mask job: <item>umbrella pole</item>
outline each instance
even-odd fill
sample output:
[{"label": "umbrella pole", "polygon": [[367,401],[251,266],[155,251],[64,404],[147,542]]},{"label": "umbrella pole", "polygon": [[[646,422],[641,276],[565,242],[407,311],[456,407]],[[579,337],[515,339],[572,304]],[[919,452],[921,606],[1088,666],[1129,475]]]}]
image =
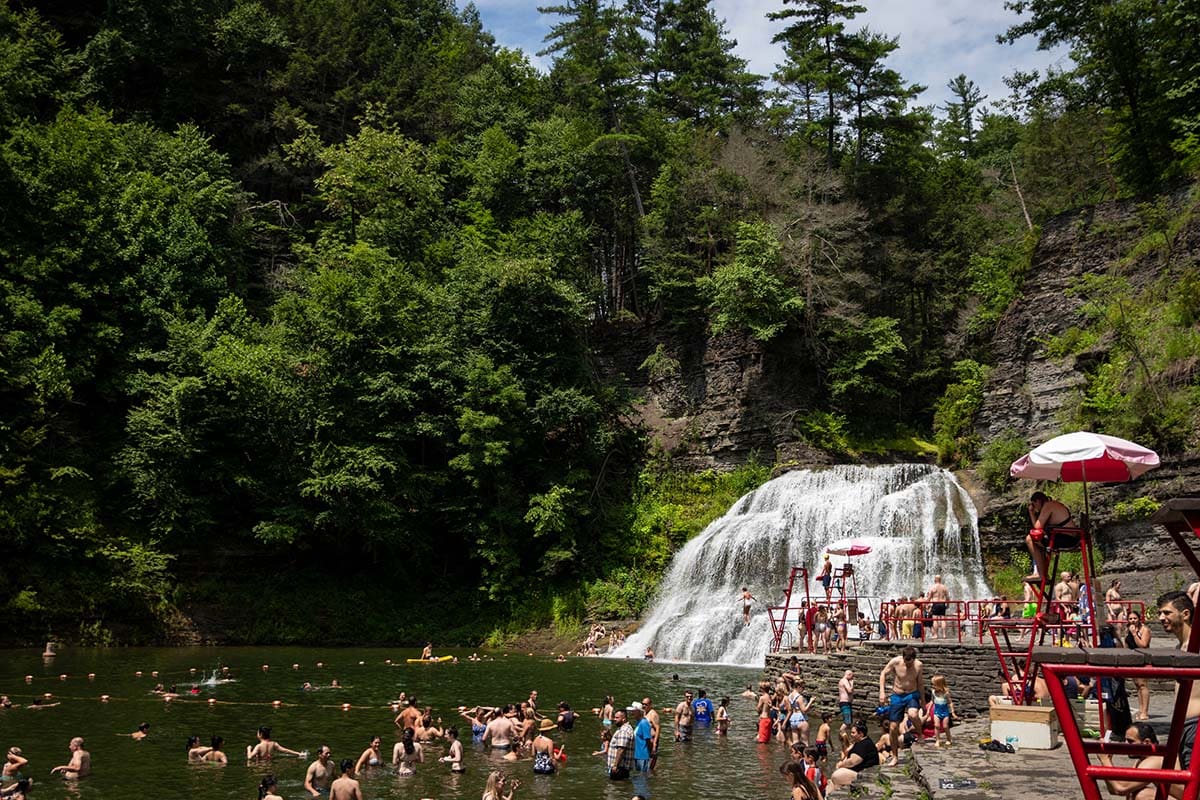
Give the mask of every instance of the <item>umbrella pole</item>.
[{"label": "umbrella pole", "polygon": [[1081,566],[1084,572],[1084,583],[1088,591],[1087,601],[1089,606],[1090,637],[1093,648],[1099,646],[1098,632],[1100,623],[1098,616],[1098,605],[1096,601],[1096,594],[1098,582],[1092,557],[1092,543],[1090,539],[1090,512],[1088,496],[1088,486],[1086,476],[1086,461],[1080,464],[1084,496],[1084,508],[1082,521],[1081,548]]}]

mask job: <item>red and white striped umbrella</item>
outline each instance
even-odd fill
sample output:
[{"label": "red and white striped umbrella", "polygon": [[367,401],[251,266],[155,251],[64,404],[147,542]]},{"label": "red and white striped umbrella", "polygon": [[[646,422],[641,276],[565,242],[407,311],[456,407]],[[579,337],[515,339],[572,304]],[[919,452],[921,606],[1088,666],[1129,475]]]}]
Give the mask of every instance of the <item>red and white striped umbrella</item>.
[{"label": "red and white striped umbrella", "polygon": [[1160,465],[1159,457],[1155,452],[1135,443],[1117,437],[1081,431],[1054,437],[1012,463],[1010,473],[1013,477],[1042,480],[1059,480],[1065,482],[1126,482]]}]

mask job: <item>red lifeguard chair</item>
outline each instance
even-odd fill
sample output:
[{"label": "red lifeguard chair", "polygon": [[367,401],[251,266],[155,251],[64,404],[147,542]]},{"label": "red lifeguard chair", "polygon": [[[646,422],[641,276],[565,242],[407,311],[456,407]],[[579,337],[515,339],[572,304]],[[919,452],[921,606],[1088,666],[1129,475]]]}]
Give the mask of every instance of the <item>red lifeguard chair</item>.
[{"label": "red lifeguard chair", "polygon": [[[808,568],[794,565],[790,571],[782,605],[768,607],[768,613],[772,628],[771,652],[779,652],[790,637],[787,631],[788,615],[791,610],[797,613],[796,624],[807,628],[807,621],[803,615],[810,609],[825,608],[830,617],[831,624],[834,609],[839,607],[845,610],[847,626],[855,624],[859,597],[854,568],[849,563],[832,569],[829,600],[823,599],[825,592],[823,586],[818,586],[815,600],[810,590]],[[803,599],[793,606],[793,594],[798,591],[797,579],[803,587]],[[814,652],[811,630],[807,632],[806,641],[809,652]]]},{"label": "red lifeguard chair", "polygon": [[[1069,645],[1071,637],[1079,644],[1096,648],[1099,642],[1094,563],[1089,531],[1085,528],[1053,528],[1046,531],[1048,569],[1033,589],[1037,605],[1034,617],[1027,619],[992,619],[987,622],[999,658],[1003,679],[1015,704],[1021,705],[1032,701],[1039,660],[1034,656],[1037,650],[1045,646],[1048,637],[1060,645]],[[1068,552],[1080,552],[1083,577],[1079,602],[1079,620],[1063,619],[1068,609],[1057,606],[1047,591],[1058,572],[1060,556]]]},{"label": "red lifeguard chair", "polygon": [[[1170,786],[1182,784],[1184,800],[1196,800],[1200,795],[1200,753],[1194,752],[1187,769],[1175,769],[1193,683],[1200,679],[1200,626],[1193,615],[1191,634],[1184,650],[1151,650],[1147,651],[1038,648],[1034,655],[1046,676],[1046,682],[1085,800],[1101,800],[1100,782],[1106,780],[1148,782],[1156,787],[1156,797],[1167,798]],[[1069,675],[1089,675],[1097,678],[1152,679],[1173,679],[1179,684],[1166,745],[1142,745],[1083,739],[1061,679]],[[1187,534],[1200,539],[1200,497],[1185,497],[1168,501],[1150,520],[1164,527],[1200,579],[1200,560],[1190,546]],[[1089,755],[1098,754],[1163,755],[1163,768],[1154,770],[1092,764]]]}]

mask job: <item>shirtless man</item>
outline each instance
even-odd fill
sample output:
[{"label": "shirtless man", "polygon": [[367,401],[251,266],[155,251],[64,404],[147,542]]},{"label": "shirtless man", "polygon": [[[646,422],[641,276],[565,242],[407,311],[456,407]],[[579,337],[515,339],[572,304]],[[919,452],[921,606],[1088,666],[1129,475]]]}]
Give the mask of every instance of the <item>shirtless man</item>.
[{"label": "shirtless man", "polygon": [[[1186,650],[1191,636],[1194,605],[1186,593],[1176,591],[1167,593],[1158,598],[1159,618],[1165,632],[1177,639],[1180,649]],[[1179,754],[1180,766],[1183,770],[1189,768],[1196,732],[1198,718],[1200,718],[1200,680],[1192,683],[1183,730]],[[1183,788],[1177,784],[1172,786],[1173,793]]]},{"label": "shirtless man", "polygon": [[291,750],[280,745],[271,738],[271,727],[263,726],[257,730],[258,743],[253,746],[246,746],[247,763],[254,761],[270,761],[275,753],[282,753],[298,757],[301,755],[298,751]]},{"label": "shirtless man", "polygon": [[513,710],[512,705],[506,705],[503,709],[501,714],[489,721],[481,740],[496,749],[510,749],[513,745],[513,740],[519,736],[520,731],[514,724],[511,714]]},{"label": "shirtless man", "polygon": [[417,722],[421,716],[421,712],[417,706],[415,696],[407,698],[407,704],[403,710],[398,714],[394,721],[395,725],[402,730],[409,728],[415,728]]},{"label": "shirtless man", "polygon": [[428,660],[432,659],[432,647],[431,642],[427,642],[422,651],[421,656],[421,660]]},{"label": "shirtless man", "polygon": [[900,621],[900,632],[902,638],[913,638],[915,630],[916,605],[906,596],[902,596],[897,607],[897,615]]},{"label": "shirtless man", "polygon": [[[879,684],[879,703],[889,705],[890,741],[894,743],[901,743],[900,732],[900,724],[906,715],[910,717],[917,717],[923,701],[924,689],[922,662],[916,658],[916,651],[912,646],[904,647],[902,654],[891,659],[880,673]],[[889,764],[897,767],[900,747],[895,746]],[[890,699],[885,689],[885,684],[890,673],[893,677]]]},{"label": "shirtless man", "polygon": [[824,588],[826,596],[826,603],[831,602],[832,565],[829,554],[825,554],[822,566],[818,579]]},{"label": "shirtless man", "polygon": [[748,626],[750,623],[750,617],[751,603],[757,600],[744,585],[741,589],[741,597],[743,605],[743,616],[744,624]]},{"label": "shirtless man", "polygon": [[358,781],[353,778],[354,761],[350,759],[343,759],[340,764],[341,776],[332,782],[330,789],[330,800],[363,800],[363,795]]},{"label": "shirtless man", "polygon": [[308,768],[304,782],[304,789],[309,792],[312,797],[317,797],[330,792],[330,788],[333,778],[333,766],[331,762],[331,749],[326,745],[322,745],[318,748],[317,759]]},{"label": "shirtless man", "polygon": [[853,719],[854,671],[847,669],[838,684],[838,697],[839,707],[842,718],[842,724],[839,731],[839,736],[842,743],[846,742]]},{"label": "shirtless man", "polygon": [[661,733],[661,725],[659,713],[654,709],[651,699],[648,695],[642,699],[643,711],[645,718],[651,726],[652,730],[650,767],[651,772],[656,766],[658,750]]},{"label": "shirtless man", "polygon": [[1052,528],[1066,526],[1071,520],[1071,512],[1064,504],[1050,498],[1042,492],[1033,492],[1027,508],[1032,528],[1026,536],[1026,545],[1036,569],[1024,579],[1031,582],[1040,583],[1041,577],[1048,573],[1048,559],[1045,547],[1046,531]]},{"label": "shirtless man", "polygon": [[55,767],[51,769],[50,774],[60,773],[65,780],[73,780],[88,776],[91,770],[90,753],[83,749],[83,737],[75,737],[70,740],[69,747],[71,757],[68,764]]},{"label": "shirtless man", "polygon": [[693,691],[686,691],[683,700],[676,706],[674,714],[675,726],[675,741],[689,741],[692,735],[694,719],[693,700]]},{"label": "shirtless man", "polygon": [[1067,571],[1060,573],[1060,581],[1054,585],[1053,592],[1054,601],[1055,601],[1054,611],[1066,619],[1070,616],[1075,600],[1074,592],[1070,582],[1071,573]]},{"label": "shirtless man", "polygon": [[135,731],[129,735],[134,741],[140,741],[144,739],[148,736],[148,731],[151,725],[147,722],[142,722]]},{"label": "shirtless man", "polygon": [[946,632],[946,622],[945,618],[950,598],[948,588],[942,581],[942,575],[935,575],[933,583],[927,591],[927,598],[930,602],[930,610],[929,614],[934,620],[932,639],[945,638]]}]

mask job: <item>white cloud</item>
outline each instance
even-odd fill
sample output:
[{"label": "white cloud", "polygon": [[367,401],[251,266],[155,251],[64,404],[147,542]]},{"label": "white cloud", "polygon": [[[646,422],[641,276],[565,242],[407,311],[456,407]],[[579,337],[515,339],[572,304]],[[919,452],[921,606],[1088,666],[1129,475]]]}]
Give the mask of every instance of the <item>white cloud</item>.
[{"label": "white cloud", "polygon": [[[1067,65],[1066,51],[1039,52],[1030,38],[1011,45],[998,44],[995,39],[1019,18],[1004,8],[1004,0],[859,0],[869,9],[849,23],[852,30],[864,26],[891,36],[899,36],[900,48],[892,55],[891,64],[908,80],[928,87],[918,103],[940,105],[950,97],[945,83],[961,72],[977,83],[992,102],[1008,94],[1002,79],[1017,69],[1045,71],[1049,64]],[[736,53],[749,62],[750,70],[769,77],[782,57],[781,49],[770,40],[786,23],[767,20],[766,13],[783,8],[782,0],[712,0],[717,15],[725,20],[728,34],[737,41]],[[548,67],[549,58],[537,58],[534,54],[544,46],[543,39],[558,17],[538,14],[536,7],[543,3],[526,0],[475,0],[483,21],[501,45],[523,49],[540,68]]]}]

